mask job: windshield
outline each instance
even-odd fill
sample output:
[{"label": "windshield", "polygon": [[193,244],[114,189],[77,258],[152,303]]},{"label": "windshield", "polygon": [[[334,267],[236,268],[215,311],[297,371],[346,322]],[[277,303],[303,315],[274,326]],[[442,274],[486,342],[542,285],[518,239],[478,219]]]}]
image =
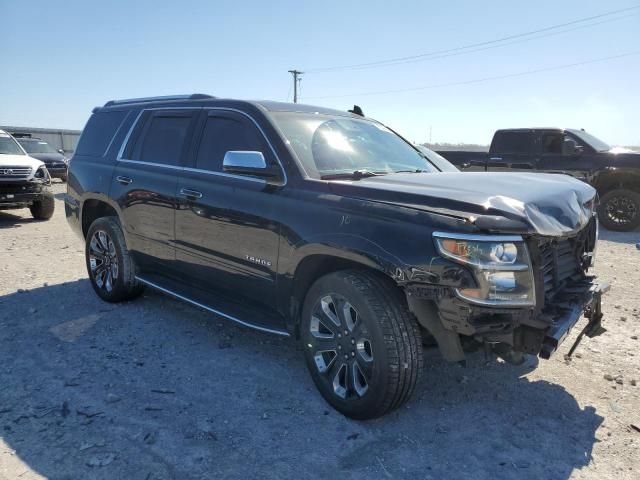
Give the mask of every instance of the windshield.
[{"label": "windshield", "polygon": [[46,142],[41,140],[27,139],[19,139],[18,141],[26,151],[28,153],[36,153],[34,154],[43,153],[59,153]]},{"label": "windshield", "polygon": [[569,131],[578,137],[594,149],[599,152],[604,152],[609,151],[612,147],[606,143],[602,141],[596,137],[588,133],[583,130],[579,130],[571,129]]},{"label": "windshield", "polygon": [[4,133],[0,133],[0,154],[17,155],[25,155],[24,151],[20,147],[16,141],[10,136]]},{"label": "windshield", "polygon": [[457,172],[460,170],[443,157],[434,151],[422,145],[416,145],[416,148],[432,163],[442,172]]},{"label": "windshield", "polygon": [[306,173],[314,179],[341,173],[346,174],[357,171],[372,172],[382,174],[397,172],[438,171],[419,152],[395,133],[378,123],[368,120],[348,117],[290,112],[274,112],[272,116],[297,155]]}]

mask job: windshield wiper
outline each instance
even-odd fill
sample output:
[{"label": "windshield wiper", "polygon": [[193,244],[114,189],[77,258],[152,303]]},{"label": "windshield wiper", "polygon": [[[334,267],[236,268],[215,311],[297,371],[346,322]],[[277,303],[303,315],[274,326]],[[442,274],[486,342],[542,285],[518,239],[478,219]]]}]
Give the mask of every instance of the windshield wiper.
[{"label": "windshield wiper", "polygon": [[345,178],[357,180],[363,178],[386,175],[389,172],[376,172],[364,169],[356,170],[352,172],[347,172],[337,173],[322,175],[320,178],[323,180],[337,179],[341,179]]},{"label": "windshield wiper", "polygon": [[393,172],[396,173],[423,173],[427,172],[426,170],[418,169],[415,169],[411,170],[400,170]]}]

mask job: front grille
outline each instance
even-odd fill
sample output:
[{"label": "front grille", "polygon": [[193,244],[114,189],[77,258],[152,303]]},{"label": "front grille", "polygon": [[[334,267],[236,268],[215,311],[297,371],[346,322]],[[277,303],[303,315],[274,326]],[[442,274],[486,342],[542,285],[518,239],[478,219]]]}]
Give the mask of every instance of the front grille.
[{"label": "front grille", "polygon": [[0,180],[11,180],[27,178],[31,175],[31,167],[20,167],[4,166],[0,166]]},{"label": "front grille", "polygon": [[592,258],[588,255],[594,251],[596,236],[596,221],[595,216],[588,225],[575,236],[561,239],[549,238],[540,239],[537,244],[538,260],[537,258],[538,281],[542,284],[538,291],[544,294],[545,304],[551,302],[557,293],[563,290],[567,285],[584,277],[586,272],[590,265]]}]

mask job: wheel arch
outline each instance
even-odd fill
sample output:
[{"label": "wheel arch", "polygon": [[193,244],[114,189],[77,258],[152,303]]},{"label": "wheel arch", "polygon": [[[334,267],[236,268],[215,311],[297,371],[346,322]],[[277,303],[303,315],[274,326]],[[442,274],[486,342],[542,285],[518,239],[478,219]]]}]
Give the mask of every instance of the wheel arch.
[{"label": "wheel arch", "polygon": [[346,250],[339,248],[329,248],[325,245],[321,247],[308,248],[304,255],[300,256],[299,260],[288,276],[288,284],[284,288],[286,297],[281,300],[287,302],[289,308],[288,315],[289,326],[297,338],[299,332],[300,313],[307,293],[316,280],[328,274],[339,271],[353,269],[364,270],[375,273],[397,284],[397,273],[400,268],[399,259],[391,259],[363,251]]},{"label": "wheel arch", "polygon": [[120,218],[118,212],[114,206],[104,199],[91,197],[84,200],[82,204],[81,215],[81,229],[83,237],[86,238],[87,233],[91,224],[97,219],[102,217],[113,216]]},{"label": "wheel arch", "polygon": [[609,171],[601,173],[594,179],[593,184],[594,188],[598,191],[598,195],[601,197],[608,192],[617,189],[625,189],[640,193],[640,173],[636,170],[619,169],[614,171]]}]

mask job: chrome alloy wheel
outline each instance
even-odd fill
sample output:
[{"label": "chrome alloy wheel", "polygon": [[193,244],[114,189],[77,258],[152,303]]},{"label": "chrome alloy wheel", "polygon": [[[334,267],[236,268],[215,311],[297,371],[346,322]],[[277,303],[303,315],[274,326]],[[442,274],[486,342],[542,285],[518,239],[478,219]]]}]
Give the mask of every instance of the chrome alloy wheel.
[{"label": "chrome alloy wheel", "polygon": [[89,247],[89,258],[92,277],[96,285],[101,289],[109,293],[113,291],[114,285],[118,277],[118,259],[114,243],[105,231],[97,230],[91,239]]},{"label": "chrome alloy wheel", "polygon": [[310,325],[310,342],[308,346],[312,351],[313,358],[319,373],[331,387],[335,395],[342,399],[353,399],[363,397],[367,393],[373,372],[373,358],[372,342],[367,338],[368,332],[358,312],[348,300],[339,294],[331,293],[320,298],[313,309]]}]

